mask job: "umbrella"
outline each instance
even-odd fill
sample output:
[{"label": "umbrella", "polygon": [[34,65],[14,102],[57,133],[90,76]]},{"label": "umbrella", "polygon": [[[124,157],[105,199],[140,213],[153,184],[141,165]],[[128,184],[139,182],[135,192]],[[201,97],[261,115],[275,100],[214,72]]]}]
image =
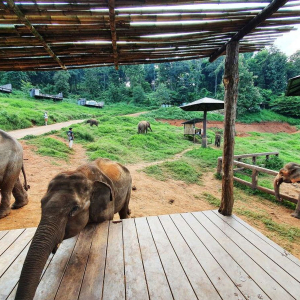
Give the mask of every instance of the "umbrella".
[{"label": "umbrella", "polygon": [[180,108],[186,111],[203,111],[204,113],[203,125],[202,146],[205,147],[207,146],[206,133],[206,123],[207,111],[211,111],[215,110],[224,109],[224,101],[214,99],[205,97],[205,98],[200,99],[183,106],[180,106]]}]

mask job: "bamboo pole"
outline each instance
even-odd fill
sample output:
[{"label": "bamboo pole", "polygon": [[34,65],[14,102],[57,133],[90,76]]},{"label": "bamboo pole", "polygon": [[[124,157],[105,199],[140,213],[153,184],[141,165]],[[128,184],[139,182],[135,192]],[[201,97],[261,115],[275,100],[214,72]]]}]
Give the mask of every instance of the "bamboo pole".
[{"label": "bamboo pole", "polygon": [[220,48],[211,55],[209,61],[212,62],[220,56],[226,50],[226,46],[231,42],[240,40],[268,18],[288,1],[289,0],[273,0],[267,7],[263,9],[261,13],[260,13],[255,17],[238,32],[232,37],[230,41],[226,43]]}]

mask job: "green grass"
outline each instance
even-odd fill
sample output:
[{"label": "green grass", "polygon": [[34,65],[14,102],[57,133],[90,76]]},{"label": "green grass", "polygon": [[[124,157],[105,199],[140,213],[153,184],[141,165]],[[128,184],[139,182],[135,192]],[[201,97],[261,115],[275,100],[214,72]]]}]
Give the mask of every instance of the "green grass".
[{"label": "green grass", "polygon": [[16,95],[12,94],[7,96],[0,96],[0,128],[6,131],[30,127],[34,125],[40,126],[45,124],[43,116],[45,111],[47,111],[49,116],[48,125],[55,123],[78,119],[83,119],[94,118],[102,116],[110,116],[134,113],[147,110],[146,108],[129,105],[122,103],[109,106],[106,106],[102,109],[80,106],[76,104],[63,101],[61,102],[54,102],[51,100],[38,100],[29,97],[19,98]]},{"label": "green grass", "polygon": [[36,138],[27,140],[29,144],[34,144],[37,148],[36,152],[41,155],[44,156],[48,156],[57,158],[67,160],[72,150],[69,149],[66,143],[64,143],[56,139],[48,137],[42,136]]},{"label": "green grass", "polygon": [[185,182],[189,184],[200,184],[200,179],[202,174],[199,169],[195,165],[188,161],[182,159],[178,159],[180,160],[165,162],[161,164],[147,167],[143,169],[145,173],[161,181],[165,181],[169,179],[180,180]]},{"label": "green grass", "polygon": [[239,209],[234,210],[240,215],[244,215],[248,218],[258,221],[264,224],[265,227],[271,231],[276,233],[277,234],[281,237],[292,242],[299,239],[300,237],[300,229],[296,227],[284,224],[279,224],[275,222],[265,213],[261,213],[250,210],[237,208]]},{"label": "green grass", "polygon": [[207,202],[216,207],[220,207],[221,201],[221,200],[208,193],[203,193],[204,198]]}]

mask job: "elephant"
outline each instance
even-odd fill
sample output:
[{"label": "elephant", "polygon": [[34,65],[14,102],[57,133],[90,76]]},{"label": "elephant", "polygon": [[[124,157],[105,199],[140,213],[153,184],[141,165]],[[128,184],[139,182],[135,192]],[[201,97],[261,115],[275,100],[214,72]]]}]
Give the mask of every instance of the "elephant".
[{"label": "elephant", "polygon": [[[0,192],[1,196],[0,211],[0,218],[3,218],[10,214],[11,208],[16,209],[20,208],[28,204],[28,196],[26,191],[29,189],[29,185],[27,185],[27,181],[24,167],[23,162],[23,149],[20,143],[14,138],[4,131],[0,130]],[[21,170],[24,178],[24,188],[22,185],[19,177]],[[14,204],[10,207],[11,194],[13,194],[15,200]]]},{"label": "elephant", "polygon": [[[299,164],[291,162],[287,164],[286,164],[279,172],[275,178],[274,181],[274,186],[275,196],[277,200],[281,202],[283,200],[280,198],[279,191],[280,185],[282,182],[289,183],[293,183],[300,182],[300,164]],[[299,193],[298,202],[295,210],[291,215],[294,217],[300,219],[300,195]]]},{"label": "elephant", "polygon": [[221,135],[220,134],[216,134],[215,137],[215,146],[220,147],[221,141]]},{"label": "elephant", "polygon": [[40,222],[34,236],[22,269],[15,299],[20,300],[33,299],[40,277],[49,255],[55,253],[60,243],[65,239],[71,238],[76,235],[89,223],[99,223],[108,220],[112,220],[115,213],[119,213],[121,219],[128,218],[130,214],[129,203],[131,192],[132,179],[129,170],[124,166],[118,163],[105,158],[99,158],[92,162],[79,166],[76,170],[59,173],[50,182],[46,193],[41,200],[42,213]]},{"label": "elephant", "polygon": [[89,121],[88,119],[86,123],[89,123],[90,125],[91,126],[96,125],[98,127],[99,122],[97,120],[93,119],[89,119]]},{"label": "elephant", "polygon": [[141,133],[147,133],[148,129],[148,127],[151,131],[152,133],[152,130],[149,122],[147,121],[140,121],[138,124],[138,134]]}]

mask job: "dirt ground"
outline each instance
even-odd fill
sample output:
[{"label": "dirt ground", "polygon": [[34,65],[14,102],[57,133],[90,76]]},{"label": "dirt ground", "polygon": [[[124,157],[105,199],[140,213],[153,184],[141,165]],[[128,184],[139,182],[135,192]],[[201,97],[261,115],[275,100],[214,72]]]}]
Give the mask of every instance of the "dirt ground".
[{"label": "dirt ground", "polygon": [[[214,178],[213,173],[206,174],[205,178],[200,185],[193,184],[189,185],[180,181],[169,180],[165,182],[159,181],[148,176],[140,170],[151,163],[142,163],[133,165],[126,165],[132,174],[133,180],[133,185],[137,189],[132,191],[130,206],[132,212],[131,217],[137,217],[178,213],[217,209],[205,200],[203,193],[208,193],[220,199],[221,197],[221,181]],[[39,156],[34,151],[34,147],[26,144],[26,141],[21,141],[24,149],[25,166],[28,182],[30,184],[29,197],[29,205],[17,210],[12,210],[11,214],[5,218],[0,220],[0,230],[32,227],[36,227],[39,223],[41,212],[40,205],[40,201],[46,190],[49,181],[59,172],[68,170],[72,170],[83,163],[87,162],[87,157],[84,148],[75,141],[73,153],[70,158],[69,162],[62,161],[52,158]],[[241,194],[243,199],[247,198],[247,201],[236,199],[234,209],[250,209],[260,213],[266,213],[267,216],[280,224],[286,224],[300,228],[300,220],[291,217],[292,210],[275,204],[267,200],[263,200],[257,201],[257,198],[253,196],[247,196]],[[283,123],[273,123],[261,124],[248,125],[242,124],[236,124],[236,134],[241,136],[246,135],[248,131],[265,132],[281,132],[294,133],[297,129]],[[296,243],[292,243],[273,234],[258,220],[247,219],[243,216],[239,216],[253,226],[300,259],[300,245]],[[209,122],[207,127],[215,127],[222,126],[222,122]],[[181,126],[182,120],[178,120],[170,122],[176,126]],[[177,155],[172,159],[178,159],[183,153]]]}]

